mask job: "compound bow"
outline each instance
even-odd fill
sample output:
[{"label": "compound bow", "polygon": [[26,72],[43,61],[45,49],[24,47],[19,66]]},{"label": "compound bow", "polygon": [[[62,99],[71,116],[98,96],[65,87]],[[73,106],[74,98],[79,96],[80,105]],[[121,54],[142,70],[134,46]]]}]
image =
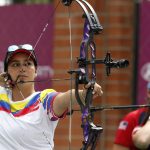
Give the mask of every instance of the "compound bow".
[{"label": "compound bow", "polygon": [[[82,114],[82,123],[81,127],[83,128],[83,134],[84,138],[83,145],[81,149],[82,150],[86,150],[89,148],[93,150],[95,149],[98,138],[100,135],[101,132],[102,134],[103,129],[101,126],[97,125],[94,124],[94,107],[92,107],[92,102],[93,96],[92,92],[93,92],[94,85],[96,81],[96,64],[104,64],[106,67],[106,72],[108,76],[110,73],[111,68],[115,67],[116,68],[120,68],[127,67],[129,63],[128,61],[123,59],[118,61],[113,61],[111,58],[110,53],[107,53],[105,59],[96,59],[96,45],[94,42],[94,35],[96,35],[100,34],[103,29],[103,28],[100,23],[96,13],[92,7],[87,1],[83,0],[74,0],[76,2],[80,5],[84,12],[83,17],[85,20],[83,34],[83,36],[80,48],[80,57],[79,57],[77,62],[79,68],[75,70],[70,70],[69,73],[71,74],[75,74],[75,94],[77,101],[80,106]],[[79,84],[85,84],[89,83],[90,81],[91,85],[87,90],[84,102],[81,100],[78,90],[79,92]],[[73,0],[66,0],[62,0],[62,3],[66,6],[70,6]]]}]

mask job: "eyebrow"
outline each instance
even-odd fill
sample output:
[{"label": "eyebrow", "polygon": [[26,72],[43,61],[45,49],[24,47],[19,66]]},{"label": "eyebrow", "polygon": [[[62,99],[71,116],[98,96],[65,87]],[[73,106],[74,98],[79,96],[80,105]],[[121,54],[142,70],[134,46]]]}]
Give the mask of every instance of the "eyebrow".
[{"label": "eyebrow", "polygon": [[[15,60],[10,60],[9,64],[12,63],[16,62],[20,62],[20,60],[17,60],[13,59]],[[31,61],[33,60],[31,59],[28,59],[24,60],[24,62]]]}]

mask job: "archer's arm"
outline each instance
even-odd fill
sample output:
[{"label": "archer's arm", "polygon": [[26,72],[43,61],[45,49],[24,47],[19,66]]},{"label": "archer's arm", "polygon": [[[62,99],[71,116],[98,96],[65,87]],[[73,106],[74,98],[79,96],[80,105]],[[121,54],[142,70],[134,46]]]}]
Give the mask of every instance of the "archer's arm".
[{"label": "archer's arm", "polygon": [[138,117],[134,115],[138,113],[134,111],[131,111],[131,112],[124,116],[122,120],[121,120],[117,129],[116,132],[114,140],[114,143],[113,150],[130,150],[130,148],[134,146],[132,140],[132,135],[133,129],[134,129],[136,125],[135,123],[137,119],[135,118]]},{"label": "archer's arm", "polygon": [[[72,101],[72,105],[77,104],[77,101],[75,95],[75,90],[73,89],[74,90],[69,90],[66,92],[58,94],[55,99],[53,103],[53,108],[54,112],[57,116],[61,116],[68,107],[69,109],[70,103],[70,101]],[[104,93],[103,92],[101,88],[101,86],[96,83],[95,82],[93,93],[93,98],[97,98],[95,97],[100,96]],[[81,99],[83,100],[86,94],[86,89],[82,90],[79,90],[79,94]],[[90,85],[88,84],[84,87],[88,88]]]},{"label": "archer's arm", "polygon": [[150,146],[150,120],[148,120],[145,124],[145,125],[141,127],[137,127],[133,130],[132,137],[133,141],[137,148],[141,149],[145,149],[148,148],[149,144]]}]

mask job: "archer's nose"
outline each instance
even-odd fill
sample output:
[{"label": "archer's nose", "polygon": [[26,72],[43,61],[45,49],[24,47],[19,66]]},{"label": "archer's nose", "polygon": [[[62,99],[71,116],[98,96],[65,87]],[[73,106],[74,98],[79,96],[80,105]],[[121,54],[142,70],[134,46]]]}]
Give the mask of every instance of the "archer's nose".
[{"label": "archer's nose", "polygon": [[22,65],[22,67],[21,65],[19,69],[21,69],[18,71],[22,72],[20,73],[25,72],[25,66]]}]

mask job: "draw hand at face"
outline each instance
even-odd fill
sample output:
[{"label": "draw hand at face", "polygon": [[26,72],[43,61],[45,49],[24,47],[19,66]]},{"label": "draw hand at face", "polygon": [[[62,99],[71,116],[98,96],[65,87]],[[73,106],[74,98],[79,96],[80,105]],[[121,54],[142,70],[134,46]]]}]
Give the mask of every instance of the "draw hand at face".
[{"label": "draw hand at face", "polygon": [[15,87],[17,88],[20,94],[23,99],[25,98],[22,92],[18,86],[18,84],[22,84],[23,83],[19,81],[18,83],[19,76],[18,75],[15,81],[13,81],[9,73],[5,72],[4,72],[0,74],[0,86],[6,88],[6,89],[11,90]]},{"label": "draw hand at face", "polygon": [[15,82],[13,81],[11,77],[7,72],[4,72],[0,74],[0,86],[10,89],[11,89],[15,86]]}]

